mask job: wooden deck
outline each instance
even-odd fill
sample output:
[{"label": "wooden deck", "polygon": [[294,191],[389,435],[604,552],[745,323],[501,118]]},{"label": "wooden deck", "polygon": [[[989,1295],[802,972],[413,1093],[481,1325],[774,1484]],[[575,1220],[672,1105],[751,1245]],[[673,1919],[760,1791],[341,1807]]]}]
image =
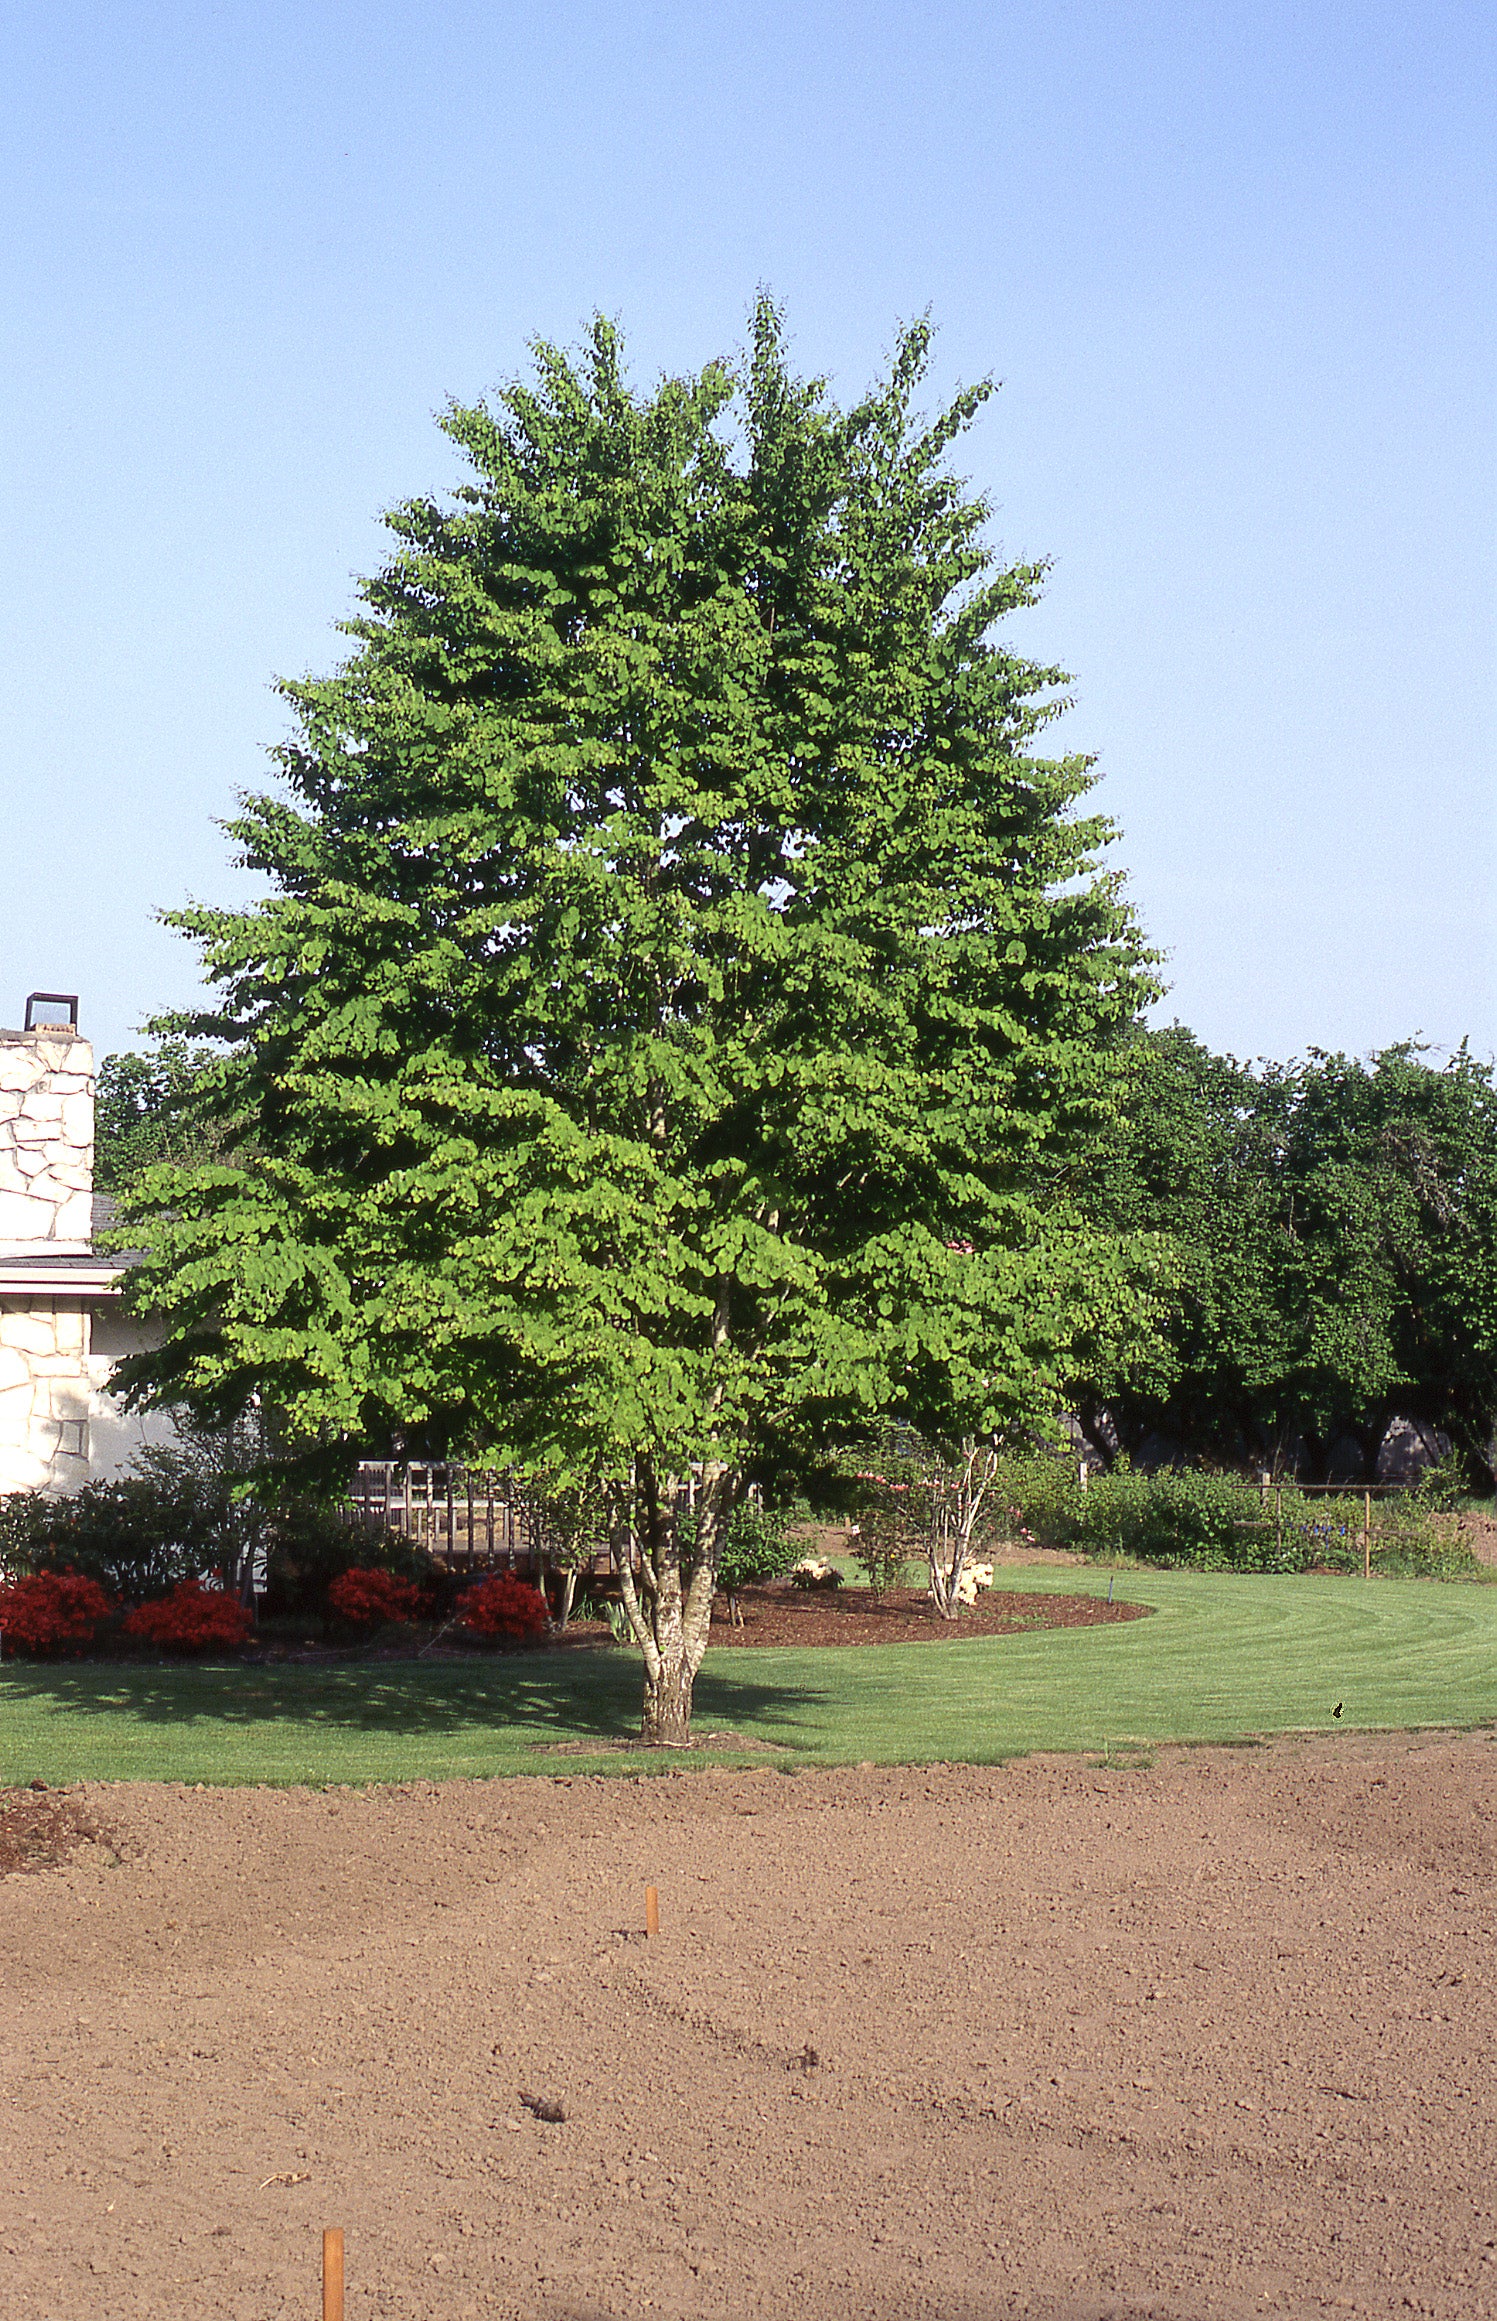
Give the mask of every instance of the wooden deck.
[{"label": "wooden deck", "polygon": [[[541,1504],[518,1488],[513,1477],[503,1472],[465,1469],[439,1463],[362,1462],[356,1471],[350,1499],[360,1519],[372,1527],[396,1531],[449,1569],[503,1568],[530,1576],[543,1574],[549,1562]],[[611,1568],[608,1550],[601,1548],[579,1576],[580,1587],[588,1576],[606,1577]]]}]

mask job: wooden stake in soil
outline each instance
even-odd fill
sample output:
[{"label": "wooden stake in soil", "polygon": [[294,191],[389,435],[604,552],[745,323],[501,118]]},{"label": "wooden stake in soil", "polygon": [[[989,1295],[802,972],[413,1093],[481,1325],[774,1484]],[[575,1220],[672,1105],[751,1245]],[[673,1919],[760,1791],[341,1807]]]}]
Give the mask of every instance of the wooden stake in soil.
[{"label": "wooden stake in soil", "polygon": [[648,1938],[656,1938],[659,1933],[659,1915],[658,1892],[655,1886],[649,1884],[646,1888],[645,1900],[646,1932]]},{"label": "wooden stake in soil", "polygon": [[342,2228],[327,2228],[323,2235],[323,2264],[322,2285],[323,2321],[344,2321],[344,2236]]}]

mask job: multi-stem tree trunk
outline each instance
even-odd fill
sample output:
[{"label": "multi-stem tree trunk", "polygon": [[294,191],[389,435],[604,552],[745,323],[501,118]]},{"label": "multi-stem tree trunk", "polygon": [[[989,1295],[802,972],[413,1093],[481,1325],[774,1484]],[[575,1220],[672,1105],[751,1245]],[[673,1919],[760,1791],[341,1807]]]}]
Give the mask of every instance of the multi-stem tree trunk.
[{"label": "multi-stem tree trunk", "polygon": [[695,1492],[695,1520],[690,1545],[683,1551],[679,1522],[686,1509],[689,1488],[683,1478],[657,1476],[650,1461],[636,1461],[631,1489],[616,1502],[615,1550],[624,1605],[632,1632],[644,1656],[645,1676],[641,1737],[646,1746],[685,1747],[690,1744],[693,1688],[708,1643],[717,1561],[736,1486],[731,1470],[710,1458],[701,1469]]},{"label": "multi-stem tree trunk", "polygon": [[955,1619],[959,1606],[961,1585],[981,1507],[997,1475],[998,1454],[995,1446],[966,1437],[934,1493],[929,1538],[930,1592],[941,1617]]}]

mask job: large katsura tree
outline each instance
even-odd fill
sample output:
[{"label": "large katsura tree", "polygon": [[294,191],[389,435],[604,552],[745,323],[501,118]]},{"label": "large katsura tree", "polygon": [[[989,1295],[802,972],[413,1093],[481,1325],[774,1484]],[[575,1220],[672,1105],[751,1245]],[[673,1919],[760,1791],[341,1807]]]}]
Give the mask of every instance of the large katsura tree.
[{"label": "large katsura tree", "polygon": [[995,626],[1034,597],[1039,568],[1002,564],[984,538],[987,513],[946,464],[986,387],[924,424],[912,409],[928,354],[923,324],[902,334],[887,378],[850,411],[789,370],[776,309],[758,304],[745,358],[636,392],[606,322],[576,356],[540,345],[532,377],[442,421],[469,468],[454,498],[397,508],[391,562],[364,586],[349,657],[333,677],[284,687],[295,722],[275,793],[250,798],[231,830],[270,890],[254,907],[173,914],[200,946],[219,1005],[162,1027],[218,1049],[199,1102],[236,1126],[229,1160],[149,1171],[131,1206],[149,1247],[134,1297],[167,1318],[166,1342],[128,1372],[137,1394],[228,1412],[258,1393],[285,1453],[333,1460],[372,1440],[446,1447],[604,1494],[630,1623],[645,1660],[644,1739],[685,1740],[725,1527],[755,1468],[892,1420],[982,1434],[1050,1408],[1075,1330],[1101,1330],[1126,1293],[1118,1252],[1067,1221],[1065,1172],[1107,1108],[1109,1048],[1146,993],[1147,969],[1115,882],[1095,866],[1108,829],[1080,813],[1087,765],[1033,754],[1062,680],[1000,644]]}]

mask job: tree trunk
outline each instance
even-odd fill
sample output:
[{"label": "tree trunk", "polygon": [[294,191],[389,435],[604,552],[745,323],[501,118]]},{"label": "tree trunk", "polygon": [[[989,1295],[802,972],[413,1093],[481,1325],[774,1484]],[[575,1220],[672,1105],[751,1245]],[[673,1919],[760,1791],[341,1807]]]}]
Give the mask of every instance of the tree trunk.
[{"label": "tree trunk", "polygon": [[946,1495],[943,1490],[938,1496],[932,1519],[929,1541],[930,1594],[940,1617],[954,1622],[958,1614],[958,1592],[964,1558],[960,1538],[956,1536]]},{"label": "tree trunk", "polygon": [[615,1550],[621,1593],[630,1628],[645,1660],[645,1681],[641,1736],[646,1747],[689,1746],[693,1687],[708,1642],[718,1552],[735,1491],[734,1477],[719,1462],[707,1461],[696,1497],[696,1543],[683,1589],[678,1520],[687,1487],[678,1477],[657,1478],[646,1461],[637,1461],[627,1494],[615,1507],[619,1522]]},{"label": "tree trunk", "polygon": [[694,1672],[684,1654],[671,1664],[661,1663],[656,1671],[646,1670],[641,1736],[644,1745],[652,1747],[690,1747]]}]

